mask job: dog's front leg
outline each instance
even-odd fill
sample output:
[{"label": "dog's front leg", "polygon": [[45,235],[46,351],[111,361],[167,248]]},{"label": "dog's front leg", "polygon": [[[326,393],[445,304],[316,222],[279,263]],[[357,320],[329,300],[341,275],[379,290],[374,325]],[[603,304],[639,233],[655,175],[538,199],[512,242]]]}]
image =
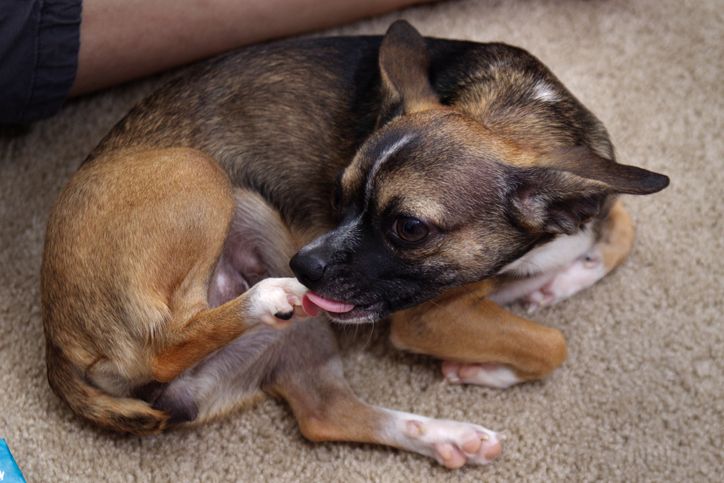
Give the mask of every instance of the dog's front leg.
[{"label": "dog's front leg", "polygon": [[251,327],[260,323],[282,326],[294,315],[295,306],[301,306],[301,300],[307,289],[294,278],[268,278],[261,281],[239,296],[218,307],[201,310],[185,321],[171,324],[171,335],[167,338],[169,342],[154,354],[151,364],[154,379],[160,382],[169,382],[186,369],[194,365],[212,352],[229,343]]},{"label": "dog's front leg", "polygon": [[392,318],[391,342],[399,349],[430,355],[444,360],[443,372],[448,381],[484,385],[501,388],[527,380],[540,379],[562,364],[566,357],[566,345],[564,336],[556,329],[544,326],[517,316],[484,297],[490,290],[490,284],[485,282],[475,287],[462,289],[417,307],[396,313]]}]

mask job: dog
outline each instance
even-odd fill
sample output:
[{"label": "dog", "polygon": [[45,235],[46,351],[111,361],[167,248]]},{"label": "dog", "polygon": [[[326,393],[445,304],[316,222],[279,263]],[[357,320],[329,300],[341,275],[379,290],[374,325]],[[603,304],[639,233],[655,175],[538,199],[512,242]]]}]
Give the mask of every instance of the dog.
[{"label": "dog", "polygon": [[298,39],[250,47],[197,65],[140,103],[98,144],[61,193],[49,217],[42,267],[42,299],[49,385],[75,413],[103,428],[138,434],[156,433],[173,426],[197,424],[235,410],[266,394],[287,400],[304,436],[313,441],[352,441],[387,445],[429,456],[449,468],[488,463],[502,452],[498,433],[475,424],[430,418],[370,405],[358,399],[346,383],[330,322],[357,323],[391,319],[390,339],[395,347],[443,359],[443,375],[451,382],[502,387],[544,377],[566,360],[566,342],[561,332],[514,315],[499,305],[521,298],[539,306],[554,303],[592,284],[620,264],[632,247],[634,228],[617,195],[655,193],[668,185],[667,176],[617,163],[606,129],[538,60],[524,50],[505,45],[423,38],[410,24],[398,20],[384,36]]}]

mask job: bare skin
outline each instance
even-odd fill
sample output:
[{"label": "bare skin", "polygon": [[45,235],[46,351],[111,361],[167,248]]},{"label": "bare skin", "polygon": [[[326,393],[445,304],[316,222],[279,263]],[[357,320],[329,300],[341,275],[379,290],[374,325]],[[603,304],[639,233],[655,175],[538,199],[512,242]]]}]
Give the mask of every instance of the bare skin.
[{"label": "bare skin", "polygon": [[365,2],[300,0],[85,0],[83,6],[78,70],[70,96],[80,95],[189,63],[244,45],[331,27],[429,0],[369,0]]}]

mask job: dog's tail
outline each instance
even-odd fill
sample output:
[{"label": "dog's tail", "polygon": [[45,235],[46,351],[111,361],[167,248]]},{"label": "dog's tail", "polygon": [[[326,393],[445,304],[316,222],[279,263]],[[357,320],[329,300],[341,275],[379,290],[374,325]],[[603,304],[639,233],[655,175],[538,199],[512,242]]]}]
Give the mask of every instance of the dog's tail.
[{"label": "dog's tail", "polygon": [[166,413],[152,408],[149,404],[139,399],[116,397],[109,394],[89,383],[81,372],[54,344],[48,341],[46,355],[48,378],[51,387],[56,394],[68,404],[75,413],[97,425],[111,430],[142,435],[159,433],[167,426],[169,417]]}]

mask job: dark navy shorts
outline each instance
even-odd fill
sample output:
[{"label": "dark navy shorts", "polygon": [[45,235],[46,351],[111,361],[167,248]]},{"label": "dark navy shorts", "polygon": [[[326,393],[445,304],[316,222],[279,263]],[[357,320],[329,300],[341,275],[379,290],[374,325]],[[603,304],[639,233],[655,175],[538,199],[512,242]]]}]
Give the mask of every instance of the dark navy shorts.
[{"label": "dark navy shorts", "polygon": [[0,0],[0,123],[13,124],[25,124],[54,114],[59,110],[67,96],[75,78],[78,60],[82,0]]}]

